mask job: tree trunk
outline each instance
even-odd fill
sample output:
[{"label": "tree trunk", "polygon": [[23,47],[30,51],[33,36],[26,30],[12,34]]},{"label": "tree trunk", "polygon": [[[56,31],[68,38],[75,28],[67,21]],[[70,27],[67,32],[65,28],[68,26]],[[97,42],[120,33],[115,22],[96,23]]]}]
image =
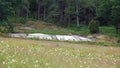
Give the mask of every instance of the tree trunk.
[{"label": "tree trunk", "polygon": [[75,0],[76,8],[76,15],[77,27],[81,26],[80,25],[79,20],[79,11],[78,4],[78,0]]},{"label": "tree trunk", "polygon": [[68,27],[70,27],[70,23],[71,19],[70,18],[70,14],[68,17]]},{"label": "tree trunk", "polygon": [[37,6],[37,11],[36,15],[38,20],[40,19],[40,1],[38,0],[36,0]]},{"label": "tree trunk", "polygon": [[44,5],[44,11],[43,20],[47,19],[46,18],[46,7]]},{"label": "tree trunk", "polygon": [[60,21],[62,26],[65,26],[65,16],[63,11],[61,11],[60,17]]},{"label": "tree trunk", "polygon": [[77,27],[81,26],[80,25],[79,21],[79,17],[77,13]]},{"label": "tree trunk", "polygon": [[27,4],[26,16],[27,20],[29,17],[29,4]]},{"label": "tree trunk", "polygon": [[19,7],[17,10],[17,18],[21,17],[20,16],[20,13],[21,11]]},{"label": "tree trunk", "polygon": [[20,18],[20,8],[17,8],[16,13],[16,20],[15,20],[17,24],[18,20],[19,16]]}]

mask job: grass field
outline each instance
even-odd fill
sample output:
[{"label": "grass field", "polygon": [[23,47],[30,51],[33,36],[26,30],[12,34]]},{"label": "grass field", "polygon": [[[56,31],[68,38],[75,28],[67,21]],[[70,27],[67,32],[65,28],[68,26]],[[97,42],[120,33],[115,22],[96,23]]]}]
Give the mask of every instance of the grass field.
[{"label": "grass field", "polygon": [[111,47],[97,46],[94,44],[79,44],[64,42],[46,41],[38,40],[40,41],[34,40],[21,39],[11,38],[6,38],[0,37],[0,68],[120,68],[120,47]]}]

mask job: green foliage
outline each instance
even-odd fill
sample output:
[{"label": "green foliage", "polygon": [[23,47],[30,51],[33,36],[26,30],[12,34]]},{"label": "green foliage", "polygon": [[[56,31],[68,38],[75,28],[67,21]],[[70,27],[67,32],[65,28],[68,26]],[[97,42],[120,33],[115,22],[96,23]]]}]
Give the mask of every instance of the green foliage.
[{"label": "green foliage", "polygon": [[[85,0],[0,0],[0,19],[1,23],[0,24],[4,21],[7,23],[7,18],[10,17],[11,17],[11,12],[12,14],[14,10],[14,17],[16,21],[12,21],[12,22],[25,24],[27,17],[27,19],[32,18],[36,19],[37,16],[38,18],[37,19],[47,21],[55,23],[53,24],[58,24],[62,26],[67,27],[65,26],[72,27],[70,26],[76,24],[76,20],[77,20],[77,24],[81,24],[88,25],[88,22],[94,18],[95,17],[100,18],[100,24],[102,23],[104,25],[113,22],[114,25],[117,31],[119,24],[118,26],[120,19],[120,1],[118,0]],[[94,33],[99,32],[99,31],[96,26],[99,26],[97,25],[92,24],[93,26],[91,27],[90,25],[91,30],[94,30],[90,32]],[[82,28],[79,28],[79,30],[83,30]],[[8,22],[10,25],[11,23]],[[78,28],[75,26],[76,29]],[[79,25],[80,27],[82,26],[80,25]],[[76,31],[76,32],[78,31],[77,29]],[[94,20],[93,23],[95,22]],[[82,23],[83,22],[85,23]]]},{"label": "green foliage", "polygon": [[100,18],[106,19],[104,18],[109,19],[110,17],[111,8],[111,4],[110,0],[101,0],[99,4],[100,4],[97,9],[96,12],[97,17],[102,17]]},{"label": "green foliage", "polygon": [[115,28],[117,33],[118,33],[118,29],[120,28],[119,25],[120,27],[120,0],[101,0],[100,3],[100,5],[98,7],[96,13],[98,19],[99,17],[99,21],[102,23],[99,23],[103,25],[107,24],[108,25],[109,24],[110,26],[112,21],[112,26],[113,24]]},{"label": "green foliage", "polygon": [[18,23],[25,24],[26,22],[26,18],[20,17],[18,18],[17,19]]},{"label": "green foliage", "polygon": [[12,15],[13,11],[12,10],[11,3],[4,0],[0,0],[0,32],[6,32],[4,33],[13,31],[13,27],[11,23],[8,22],[8,16]]},{"label": "green foliage", "polygon": [[99,17],[100,25],[105,26],[106,25],[110,25],[111,23],[110,24],[111,19],[110,21],[111,10],[112,2],[111,4],[110,0],[101,0],[98,7],[96,9],[96,15],[98,19]]},{"label": "green foliage", "polygon": [[12,12],[13,14],[12,7],[10,5],[12,4],[9,2],[3,1],[5,0],[0,0],[0,21],[8,20],[7,19],[7,17],[11,15]]},{"label": "green foliage", "polygon": [[90,33],[98,33],[99,31],[99,24],[97,20],[94,19],[90,21],[92,22],[89,23],[89,28],[88,26]]},{"label": "green foliage", "polygon": [[113,3],[111,15],[112,19],[112,21],[116,29],[117,34],[118,33],[120,28],[120,0],[115,0]]},{"label": "green foliage", "polygon": [[120,43],[120,37],[119,37],[117,42]]},{"label": "green foliage", "polygon": [[0,26],[0,32],[4,33],[13,32],[14,27],[11,23],[3,21],[1,22],[0,23],[1,23]]}]

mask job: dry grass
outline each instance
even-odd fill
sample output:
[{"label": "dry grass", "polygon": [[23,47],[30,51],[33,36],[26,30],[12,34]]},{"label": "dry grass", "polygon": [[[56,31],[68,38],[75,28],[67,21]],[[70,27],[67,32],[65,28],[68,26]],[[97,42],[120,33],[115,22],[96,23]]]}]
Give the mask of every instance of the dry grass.
[{"label": "dry grass", "polygon": [[23,39],[7,38],[1,38],[0,36],[0,68],[120,68],[120,48],[118,47],[106,47],[90,45],[78,44],[73,44],[65,42],[61,42],[45,41],[41,41],[27,40]]},{"label": "dry grass", "polygon": [[94,38],[98,39],[95,41],[102,42],[107,42],[113,44],[117,44],[117,40],[119,40],[115,37],[106,35],[100,34],[102,35],[98,35]]},{"label": "dry grass", "polygon": [[57,29],[57,26],[54,25],[50,23],[48,23],[41,21],[29,21],[26,23],[31,25],[28,25],[36,29],[42,29],[40,30],[47,29],[53,29],[51,30]]}]

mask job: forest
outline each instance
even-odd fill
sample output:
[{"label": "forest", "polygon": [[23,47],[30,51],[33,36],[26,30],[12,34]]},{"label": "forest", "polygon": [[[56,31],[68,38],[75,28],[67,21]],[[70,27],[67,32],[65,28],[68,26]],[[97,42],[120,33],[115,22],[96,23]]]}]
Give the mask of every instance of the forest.
[{"label": "forest", "polygon": [[22,20],[33,19],[40,20],[53,23],[64,27],[72,27],[70,26],[81,27],[79,26],[84,25],[89,26],[89,25],[91,21],[98,22],[97,24],[100,26],[114,26],[116,30],[116,34],[117,33],[119,32],[120,20],[120,1],[118,0],[84,0],[0,0],[0,25],[6,27],[6,26],[11,28],[12,24],[10,22],[9,24],[8,18],[12,18],[11,17],[15,18],[16,22],[19,21],[16,19]]}]

